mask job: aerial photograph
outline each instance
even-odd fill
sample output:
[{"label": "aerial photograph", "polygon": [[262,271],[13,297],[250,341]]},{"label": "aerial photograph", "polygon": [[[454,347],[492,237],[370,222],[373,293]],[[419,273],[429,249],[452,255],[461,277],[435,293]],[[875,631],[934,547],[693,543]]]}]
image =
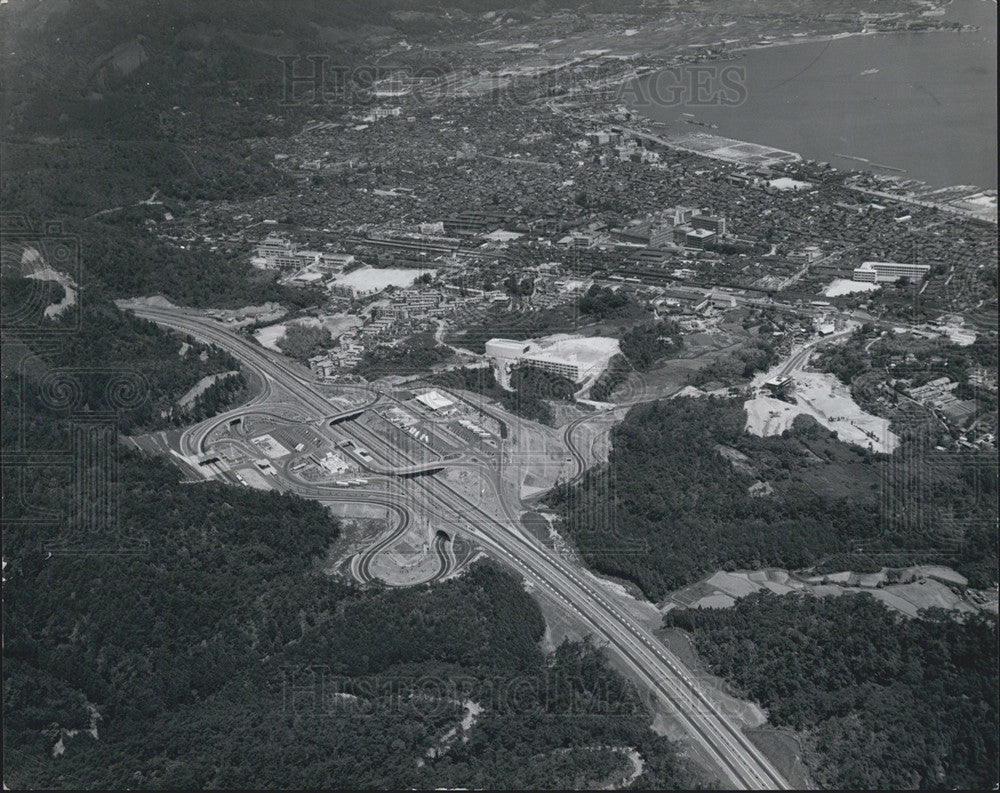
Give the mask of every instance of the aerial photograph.
[{"label": "aerial photograph", "polygon": [[1000,783],[1000,660],[998,656],[998,218],[997,0],[0,0],[0,457],[2,461],[2,781],[5,790],[997,790]]}]

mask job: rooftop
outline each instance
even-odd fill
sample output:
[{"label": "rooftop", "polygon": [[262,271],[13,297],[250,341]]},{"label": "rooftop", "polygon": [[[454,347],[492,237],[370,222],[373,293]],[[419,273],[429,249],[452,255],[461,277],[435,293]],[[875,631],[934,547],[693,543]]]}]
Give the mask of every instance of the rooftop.
[{"label": "rooftop", "polygon": [[528,354],[534,359],[545,360],[567,360],[580,365],[584,368],[601,363],[620,352],[618,339],[606,337],[575,337],[561,334],[540,339]]},{"label": "rooftop", "polygon": [[453,400],[443,395],[435,389],[416,396],[416,400],[420,402],[430,409],[436,411],[450,406],[454,404]]}]

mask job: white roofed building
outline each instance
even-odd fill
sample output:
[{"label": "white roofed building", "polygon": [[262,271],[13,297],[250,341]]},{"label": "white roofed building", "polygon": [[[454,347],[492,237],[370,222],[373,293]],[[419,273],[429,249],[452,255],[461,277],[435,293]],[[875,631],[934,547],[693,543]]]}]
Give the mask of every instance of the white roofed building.
[{"label": "white roofed building", "polygon": [[870,261],[864,263],[853,271],[853,280],[861,282],[878,283],[897,280],[904,277],[915,280],[922,280],[930,271],[930,265],[887,262],[878,262]]},{"label": "white roofed building", "polygon": [[578,384],[596,378],[603,372],[611,358],[620,352],[618,339],[602,337],[576,337],[559,334],[537,342],[502,339],[491,339],[486,344],[486,355],[493,360],[498,382],[505,388],[510,388],[510,373],[515,365],[528,366],[564,377]]},{"label": "white roofed building", "polygon": [[455,404],[453,400],[445,396],[436,390],[432,390],[416,396],[415,399],[430,410],[435,411],[441,410],[449,407]]}]

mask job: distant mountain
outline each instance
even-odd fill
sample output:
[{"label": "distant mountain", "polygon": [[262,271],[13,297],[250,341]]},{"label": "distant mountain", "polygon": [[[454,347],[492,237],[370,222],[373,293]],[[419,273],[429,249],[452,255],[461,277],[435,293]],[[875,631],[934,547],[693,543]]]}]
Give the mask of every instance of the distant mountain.
[{"label": "distant mountain", "polygon": [[[80,127],[94,131],[94,116],[112,119],[118,113],[113,99],[128,97],[123,110],[138,125],[133,134],[152,135],[143,125],[141,106],[164,106],[242,86],[245,99],[277,95],[253,89],[281,81],[280,55],[323,55],[333,64],[349,65],[363,62],[370,52],[403,39],[413,40],[448,32],[458,38],[486,23],[483,13],[517,9],[520,19],[544,12],[546,4],[488,0],[456,0],[445,5],[425,0],[374,0],[361,4],[347,0],[211,0],[12,0],[0,6],[0,26],[4,56],[1,66],[3,81],[0,127],[4,134],[65,134]],[[123,131],[112,126],[105,129],[121,136]]]}]

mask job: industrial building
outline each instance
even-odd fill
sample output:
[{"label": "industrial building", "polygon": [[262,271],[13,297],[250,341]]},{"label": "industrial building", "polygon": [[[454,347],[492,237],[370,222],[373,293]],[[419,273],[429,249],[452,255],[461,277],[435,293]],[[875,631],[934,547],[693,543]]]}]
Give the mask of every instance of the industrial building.
[{"label": "industrial building", "polygon": [[465,211],[447,218],[442,221],[444,232],[451,236],[458,236],[481,235],[502,228],[508,228],[517,224],[518,219],[516,215],[507,213],[472,211]]},{"label": "industrial building", "polygon": [[895,281],[903,277],[916,280],[922,280],[930,271],[930,265],[887,262],[878,262],[870,261],[853,270],[853,280],[859,282],[878,283]]}]

